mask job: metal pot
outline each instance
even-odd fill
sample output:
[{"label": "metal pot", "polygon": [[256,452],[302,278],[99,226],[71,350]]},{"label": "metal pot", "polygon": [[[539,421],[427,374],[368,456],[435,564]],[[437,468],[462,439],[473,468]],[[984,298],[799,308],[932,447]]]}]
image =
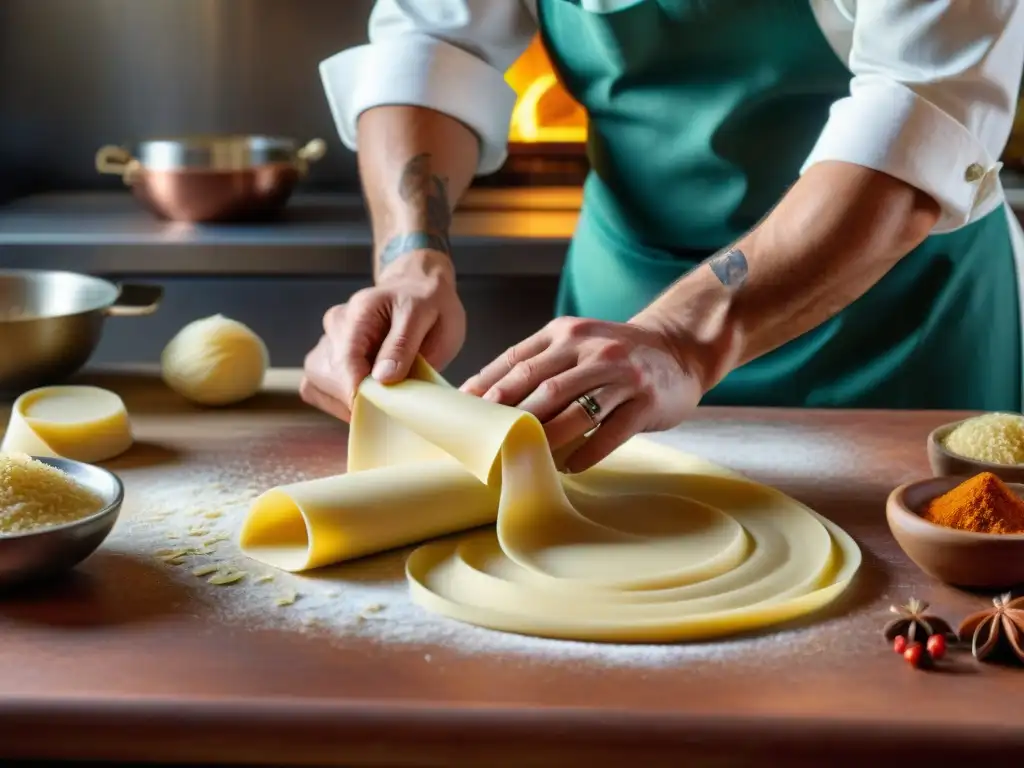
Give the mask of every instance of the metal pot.
[{"label": "metal pot", "polygon": [[136,148],[134,155],[126,147],[106,146],[97,151],[96,166],[100,173],[120,175],[141,202],[158,216],[177,221],[200,222],[252,220],[270,217],[283,209],[299,179],[306,175],[309,165],[325,155],[326,144],[317,138],[299,148],[293,139],[261,136],[196,136],[145,141]]},{"label": "metal pot", "polygon": [[98,278],[70,272],[23,270],[0,270],[0,393],[8,395],[57,382],[79,370],[87,361],[99,342],[105,318],[109,316],[136,316],[152,314],[157,308],[163,292],[161,287],[141,285],[117,285]]}]

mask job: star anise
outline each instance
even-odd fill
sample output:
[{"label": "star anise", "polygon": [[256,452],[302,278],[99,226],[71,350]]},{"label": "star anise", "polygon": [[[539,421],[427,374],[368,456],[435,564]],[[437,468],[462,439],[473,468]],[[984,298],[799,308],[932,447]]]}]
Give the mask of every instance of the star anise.
[{"label": "star anise", "polygon": [[970,615],[960,625],[960,635],[966,638],[969,634],[972,638],[972,652],[976,659],[982,660],[1000,653],[1011,652],[1019,661],[1024,662],[1024,596],[1013,599],[1011,594],[1007,593],[993,599],[993,607]]},{"label": "star anise", "polygon": [[908,643],[925,642],[930,636],[938,634],[950,639],[956,639],[956,634],[950,625],[942,618],[926,613],[929,607],[927,603],[912,597],[905,606],[890,606],[890,612],[897,614],[897,618],[889,622],[883,629],[884,638],[891,643],[896,637],[901,636],[905,637]]}]

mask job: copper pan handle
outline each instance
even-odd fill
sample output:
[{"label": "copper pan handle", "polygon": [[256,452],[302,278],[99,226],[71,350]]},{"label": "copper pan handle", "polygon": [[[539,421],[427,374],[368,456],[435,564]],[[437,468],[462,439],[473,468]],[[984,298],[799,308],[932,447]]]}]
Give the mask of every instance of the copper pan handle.
[{"label": "copper pan handle", "polygon": [[319,160],[326,154],[326,143],[321,139],[313,139],[296,152],[297,159],[296,164],[299,174],[305,176],[308,172],[310,164]]},{"label": "copper pan handle", "polygon": [[97,151],[95,161],[96,168],[99,173],[121,176],[125,184],[131,185],[136,179],[141,169],[141,164],[126,150],[120,146],[107,145]]},{"label": "copper pan handle", "polygon": [[153,314],[158,308],[163,295],[163,289],[158,286],[126,283],[119,285],[119,295],[114,304],[106,308],[105,312],[108,316],[121,317],[143,316]]}]

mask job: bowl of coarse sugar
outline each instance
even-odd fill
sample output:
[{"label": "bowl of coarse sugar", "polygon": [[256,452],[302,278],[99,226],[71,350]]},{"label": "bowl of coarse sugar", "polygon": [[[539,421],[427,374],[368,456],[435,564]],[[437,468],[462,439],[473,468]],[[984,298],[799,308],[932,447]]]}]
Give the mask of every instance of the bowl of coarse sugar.
[{"label": "bowl of coarse sugar", "polygon": [[993,473],[981,472],[973,475],[936,477],[900,486],[891,493],[887,503],[886,516],[892,534],[906,555],[926,573],[946,583],[960,587],[990,589],[1007,589],[1024,583],[1024,485],[1005,482]]},{"label": "bowl of coarse sugar", "polygon": [[1024,416],[1016,413],[991,412],[943,425],[933,430],[927,438],[927,450],[930,466],[935,476],[961,476],[989,472],[996,475],[1006,482],[1024,483]]},{"label": "bowl of coarse sugar", "polygon": [[0,453],[0,587],[6,588],[45,579],[69,570],[94,552],[106,538],[118,518],[124,495],[123,485],[116,475],[103,468],[63,458],[35,457],[20,454]]}]

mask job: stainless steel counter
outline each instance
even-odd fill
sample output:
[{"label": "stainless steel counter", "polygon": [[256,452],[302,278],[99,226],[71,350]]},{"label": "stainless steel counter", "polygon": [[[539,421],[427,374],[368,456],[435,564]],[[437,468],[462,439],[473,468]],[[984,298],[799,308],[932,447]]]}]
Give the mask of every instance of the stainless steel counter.
[{"label": "stainless steel counter", "polygon": [[[239,276],[245,275],[369,277],[372,239],[366,213],[358,195],[296,195],[283,220],[266,224],[192,225],[160,221],[142,209],[127,191],[40,195],[23,198],[0,208],[0,267],[62,269],[98,274]],[[457,270],[462,277],[558,276],[578,217],[582,191],[573,187],[534,189],[472,189],[454,217],[453,239]],[[1004,173],[1007,199],[1020,216],[1024,217],[1024,178]]]},{"label": "stainless steel counter", "polygon": [[[141,208],[128,192],[28,196],[0,209],[0,267],[64,269],[94,273],[128,273],[138,275],[311,275],[370,276],[371,230],[360,198],[354,195],[297,195],[283,220],[266,224],[196,225],[160,221]],[[473,189],[455,216],[452,236],[457,269],[461,276],[557,276],[579,213],[580,189],[557,189]]]}]

